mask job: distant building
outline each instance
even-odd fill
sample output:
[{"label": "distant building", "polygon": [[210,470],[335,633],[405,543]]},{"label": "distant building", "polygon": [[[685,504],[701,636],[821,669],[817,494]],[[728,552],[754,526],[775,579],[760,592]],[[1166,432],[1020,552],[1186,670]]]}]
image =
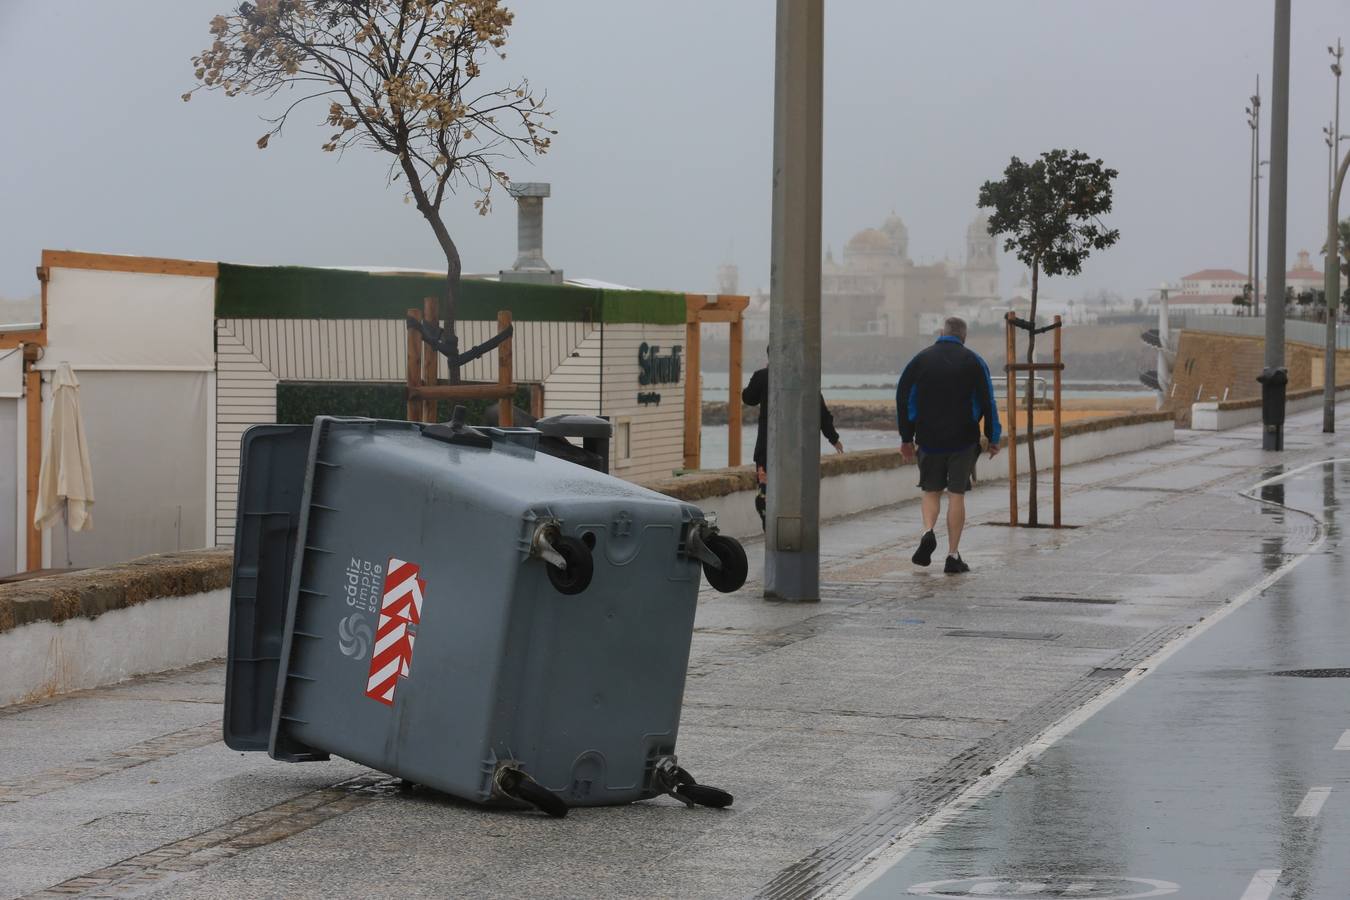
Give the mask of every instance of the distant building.
[{"label": "distant building", "polygon": [[1324,290],[1324,270],[1319,270],[1312,265],[1310,254],[1307,250],[1300,250],[1297,255],[1297,260],[1293,268],[1286,272],[1286,286],[1292,288],[1295,296],[1309,290],[1316,291]]},{"label": "distant building", "polygon": [[[1235,270],[1219,268],[1201,270],[1182,277],[1177,285],[1169,289],[1169,311],[1177,312],[1229,315],[1238,314],[1246,310],[1233,304],[1233,297],[1242,297],[1248,276]],[[1297,255],[1295,265],[1286,272],[1286,285],[1295,296],[1306,291],[1321,291],[1324,286],[1324,273],[1313,265],[1309,251],[1301,250]],[[1264,308],[1268,281],[1262,277],[1261,301]],[[1341,289],[1345,288],[1346,278],[1341,276]]]},{"label": "distant building", "polygon": [[1246,274],[1230,269],[1205,269],[1182,277],[1179,288],[1173,291],[1172,296],[1219,295],[1227,294],[1228,298],[1241,295],[1248,278]]},{"label": "distant building", "polygon": [[718,294],[723,295],[739,295],[739,267],[733,263],[727,262],[718,267],[717,276]]},{"label": "distant building", "polygon": [[966,263],[959,271],[959,283],[960,293],[963,298],[984,302],[999,299],[999,273],[997,257],[997,239],[988,232],[988,216],[980,215],[968,226],[966,244]]},{"label": "distant building", "polygon": [[923,336],[930,333],[931,316],[940,316],[963,304],[998,301],[997,241],[987,233],[987,217],[980,216],[967,228],[966,261],[959,266],[948,262],[927,265],[917,264],[909,257],[909,231],[899,216],[891,215],[879,227],[862,229],[849,239],[839,260],[828,250],[822,267],[822,326],[825,334],[834,336],[874,334],[894,337]]},{"label": "distant building", "polygon": [[744,336],[746,340],[767,342],[769,338],[769,295],[766,291],[760,290],[751,296],[750,303],[743,315]]}]

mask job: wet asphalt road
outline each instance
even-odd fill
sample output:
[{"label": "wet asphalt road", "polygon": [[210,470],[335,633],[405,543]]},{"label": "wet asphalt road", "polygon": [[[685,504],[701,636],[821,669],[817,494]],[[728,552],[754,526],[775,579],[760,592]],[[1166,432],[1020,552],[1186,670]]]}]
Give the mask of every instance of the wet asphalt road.
[{"label": "wet asphalt road", "polygon": [[[1273,537],[1252,548],[1276,581],[1202,633],[982,800],[925,838],[856,893],[856,897],[1105,898],[1160,897],[1249,900],[1272,898],[1350,898],[1350,552],[1337,530],[1337,512],[1350,516],[1350,462],[1339,461],[1292,473],[1269,472],[1282,479],[1255,490],[1274,526],[1309,512],[1320,520],[1322,540],[1306,556]],[[1334,669],[1317,677],[1278,673]]]}]

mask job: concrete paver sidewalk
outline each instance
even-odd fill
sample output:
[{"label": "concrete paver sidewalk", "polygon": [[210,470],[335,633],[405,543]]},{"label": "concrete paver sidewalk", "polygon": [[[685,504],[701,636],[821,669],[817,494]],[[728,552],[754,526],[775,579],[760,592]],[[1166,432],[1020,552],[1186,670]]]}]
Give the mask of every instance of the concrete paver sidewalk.
[{"label": "concrete paver sidewalk", "polygon": [[[756,583],[735,595],[701,596],[679,745],[682,762],[700,778],[737,794],[731,811],[688,810],[666,799],[621,808],[580,810],[560,822],[517,813],[484,811],[429,792],[389,790],[365,770],[343,760],[294,766],[229,751],[216,740],[224,666],[212,664],[0,713],[0,897],[22,896],[66,882],[63,894],[184,896],[447,896],[652,897],[808,896],[830,887],[902,828],[932,811],[1058,719],[1082,705],[1312,539],[1312,524],[1238,494],[1278,468],[1345,454],[1346,444],[1320,435],[1316,414],[1291,417],[1285,454],[1263,454],[1256,430],[1186,436],[1177,444],[1066,470],[1066,531],[1011,529],[993,524],[1007,513],[1003,484],[977,489],[963,551],[975,573],[953,578],[908,563],[919,531],[916,503],[832,523],[824,531],[824,597],[818,605],[763,603]],[[751,545],[753,572],[761,549]]]}]

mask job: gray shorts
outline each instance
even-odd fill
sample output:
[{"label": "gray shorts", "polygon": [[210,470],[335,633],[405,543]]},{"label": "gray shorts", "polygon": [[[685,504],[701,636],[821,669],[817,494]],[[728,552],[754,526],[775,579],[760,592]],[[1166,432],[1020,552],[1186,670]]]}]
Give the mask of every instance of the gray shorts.
[{"label": "gray shorts", "polygon": [[965,450],[947,453],[926,453],[920,450],[918,454],[918,463],[920,478],[919,487],[925,492],[940,492],[945,491],[955,494],[963,494],[973,486],[976,462],[980,451],[979,444]]}]

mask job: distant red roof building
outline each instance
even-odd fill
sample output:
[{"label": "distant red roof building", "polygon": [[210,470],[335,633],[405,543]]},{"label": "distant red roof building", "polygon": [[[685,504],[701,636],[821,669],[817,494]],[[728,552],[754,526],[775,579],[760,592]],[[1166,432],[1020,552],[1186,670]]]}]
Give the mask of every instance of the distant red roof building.
[{"label": "distant red roof building", "polygon": [[1245,282],[1246,274],[1230,269],[1206,269],[1182,277],[1181,281],[1223,281],[1236,279],[1241,282]]},{"label": "distant red roof building", "polygon": [[1247,276],[1243,273],[1230,269],[1215,269],[1203,270],[1183,276],[1178,294],[1189,295],[1221,294],[1228,292],[1229,297],[1242,292],[1243,287],[1247,281]]}]

